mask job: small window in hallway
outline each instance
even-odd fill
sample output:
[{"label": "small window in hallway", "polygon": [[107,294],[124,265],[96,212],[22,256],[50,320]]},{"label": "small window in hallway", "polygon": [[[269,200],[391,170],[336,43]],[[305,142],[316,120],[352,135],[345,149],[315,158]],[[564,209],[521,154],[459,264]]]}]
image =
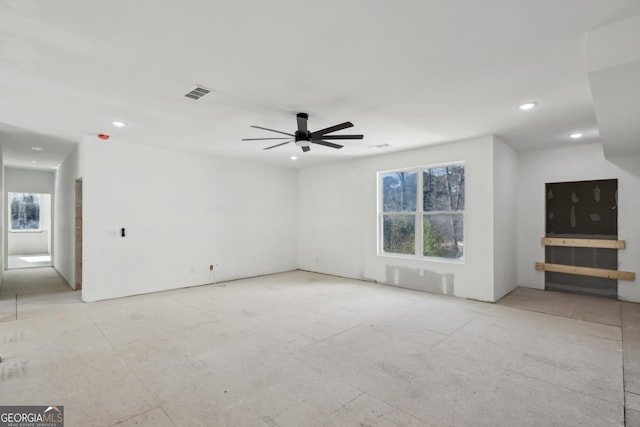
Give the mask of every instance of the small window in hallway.
[{"label": "small window in hallway", "polygon": [[17,231],[26,230],[31,231],[37,231],[41,229],[40,222],[40,194],[26,193],[14,193],[9,193],[11,221],[10,222],[10,231]]}]

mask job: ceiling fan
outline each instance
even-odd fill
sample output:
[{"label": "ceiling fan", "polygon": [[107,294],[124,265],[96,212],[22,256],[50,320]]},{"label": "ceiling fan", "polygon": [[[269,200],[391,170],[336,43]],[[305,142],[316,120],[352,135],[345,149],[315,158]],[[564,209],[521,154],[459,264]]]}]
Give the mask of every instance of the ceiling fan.
[{"label": "ceiling fan", "polygon": [[344,146],[333,143],[325,140],[338,140],[363,139],[363,135],[328,135],[328,134],[354,126],[351,122],[346,122],[333,126],[313,132],[308,131],[308,119],[309,115],[306,113],[297,113],[297,129],[294,134],[280,131],[258,126],[251,126],[251,127],[286,135],[289,137],[267,138],[250,138],[242,139],[242,141],[269,140],[287,139],[289,140],[263,149],[267,150],[293,142],[305,152],[310,151],[310,144],[316,144],[338,149]]}]

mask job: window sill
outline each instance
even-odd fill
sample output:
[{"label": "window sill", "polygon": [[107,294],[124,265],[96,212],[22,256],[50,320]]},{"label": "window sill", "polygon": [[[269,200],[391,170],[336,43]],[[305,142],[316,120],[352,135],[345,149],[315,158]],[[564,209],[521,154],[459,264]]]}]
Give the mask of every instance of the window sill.
[{"label": "window sill", "polygon": [[43,233],[44,230],[10,230],[7,232],[11,233],[20,234],[24,233],[28,234],[33,233]]},{"label": "window sill", "polygon": [[376,255],[379,257],[384,257],[396,259],[403,259],[409,261],[430,262],[463,265],[467,263],[464,257],[456,259],[448,258],[442,258],[432,257],[420,256],[405,254],[399,254],[380,252]]}]

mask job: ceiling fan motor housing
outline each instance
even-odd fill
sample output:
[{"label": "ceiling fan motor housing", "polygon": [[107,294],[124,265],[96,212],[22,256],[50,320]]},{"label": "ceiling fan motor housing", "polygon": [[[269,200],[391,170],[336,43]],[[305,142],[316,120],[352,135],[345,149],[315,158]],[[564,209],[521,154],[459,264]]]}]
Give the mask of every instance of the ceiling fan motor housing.
[{"label": "ceiling fan motor housing", "polygon": [[299,141],[308,141],[311,139],[310,132],[308,131],[301,131],[299,130],[295,132],[295,139],[296,143]]},{"label": "ceiling fan motor housing", "polygon": [[310,143],[311,137],[309,130],[307,129],[307,125],[306,121],[308,120],[309,114],[301,112],[297,114],[298,124],[298,128],[295,132],[295,144],[300,147],[305,146],[309,147]]}]

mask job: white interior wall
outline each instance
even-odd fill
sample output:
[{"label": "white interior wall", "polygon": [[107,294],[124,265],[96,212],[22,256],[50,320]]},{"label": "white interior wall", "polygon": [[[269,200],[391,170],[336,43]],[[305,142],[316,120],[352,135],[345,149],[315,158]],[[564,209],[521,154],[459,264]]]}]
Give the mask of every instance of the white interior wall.
[{"label": "white interior wall", "polygon": [[494,240],[493,244],[494,260],[494,301],[498,300],[515,288],[517,284],[517,207],[518,157],[516,152],[507,144],[496,138],[494,146],[494,181],[494,215],[493,219],[494,229]]},{"label": "white interior wall", "polygon": [[[493,136],[458,142],[304,169],[299,172],[299,201],[298,264],[300,269],[385,283],[424,291],[451,293],[457,296],[487,301],[494,301],[493,272],[493,250],[486,250],[493,247]],[[466,196],[465,215],[465,263],[442,262],[377,255],[377,172],[416,166],[431,165],[465,161]]]},{"label": "white interior wall", "polygon": [[[618,179],[618,231],[619,239],[626,241],[626,249],[619,251],[619,270],[640,273],[640,229],[637,218],[640,211],[640,198],[637,193],[640,188],[640,167],[635,171],[625,169],[605,159],[601,144],[588,144],[579,146],[524,153],[519,154],[518,169],[519,174],[518,187],[518,285],[544,290],[544,272],[536,271],[534,267],[536,261],[544,261],[544,248],[540,242],[545,232],[545,183],[605,179]],[[620,299],[629,301],[640,302],[640,286],[637,278],[634,282],[618,281],[618,294]]]},{"label": "white interior wall", "polygon": [[77,147],[65,160],[59,167],[55,175],[55,191],[54,210],[55,220],[53,226],[56,238],[53,241],[53,246],[56,256],[53,262],[54,267],[73,289],[75,289],[75,185],[76,179],[81,177],[79,161],[81,149]]},{"label": "white interior wall", "polygon": [[[84,166],[83,181],[84,229],[83,300],[91,301],[176,288],[296,269],[297,234],[297,171],[271,168],[159,149],[139,145],[85,141],[82,145]],[[120,228],[126,228],[126,237],[120,237]],[[208,268],[211,264],[218,265],[213,274]]]},{"label": "white interior wall", "polygon": [[[86,284],[84,299],[88,301],[244,277],[298,268],[324,273],[388,283],[428,291],[448,291],[446,285],[453,284],[452,294],[463,297],[493,302],[513,288],[515,274],[519,285],[544,289],[544,274],[534,270],[534,262],[545,259],[540,240],[544,233],[544,183],[549,182],[618,178],[620,195],[619,232],[628,248],[620,252],[620,269],[634,271],[640,260],[640,233],[634,223],[634,213],[640,211],[640,199],[634,196],[640,186],[639,174],[605,160],[600,144],[516,154],[502,142],[490,137],[304,169],[298,172],[260,167],[132,145],[85,143],[89,176],[85,181]],[[465,264],[394,258],[377,256],[376,173],[382,170],[443,163],[465,160],[468,195],[465,220]],[[56,268],[73,284],[73,207],[75,181],[83,167],[77,151],[57,171],[58,204],[55,211],[59,217],[57,245],[60,256]],[[620,299],[640,301],[636,282],[619,282]],[[172,200],[187,199],[188,221],[182,221],[185,215]],[[210,263],[218,264],[214,279],[207,269]],[[127,227],[127,238],[117,238],[120,227]],[[510,238],[517,229],[517,244]],[[141,206],[136,210],[130,210],[131,205]]]},{"label": "white interior wall", "polygon": [[53,194],[55,186],[55,175],[53,171],[16,168],[10,167],[5,167],[5,186],[7,192],[15,192],[36,193]]}]

